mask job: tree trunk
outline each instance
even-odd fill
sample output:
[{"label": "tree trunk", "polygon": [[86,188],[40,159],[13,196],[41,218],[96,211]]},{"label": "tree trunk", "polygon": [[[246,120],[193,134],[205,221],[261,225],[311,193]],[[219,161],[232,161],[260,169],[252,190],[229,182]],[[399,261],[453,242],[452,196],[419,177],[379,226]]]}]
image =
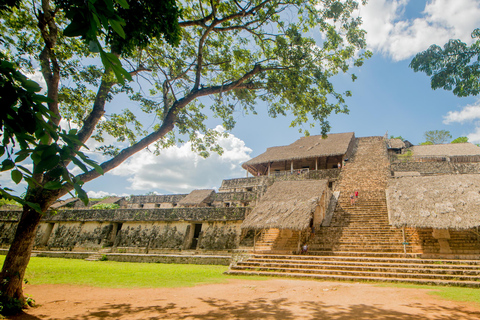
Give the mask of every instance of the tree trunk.
[{"label": "tree trunk", "polygon": [[25,206],[16,230],[15,236],[5,259],[0,276],[1,281],[0,288],[2,297],[18,299],[24,304],[25,300],[22,289],[24,274],[30,259],[31,251],[32,251],[37,228],[40,222],[42,215],[29,207]]}]

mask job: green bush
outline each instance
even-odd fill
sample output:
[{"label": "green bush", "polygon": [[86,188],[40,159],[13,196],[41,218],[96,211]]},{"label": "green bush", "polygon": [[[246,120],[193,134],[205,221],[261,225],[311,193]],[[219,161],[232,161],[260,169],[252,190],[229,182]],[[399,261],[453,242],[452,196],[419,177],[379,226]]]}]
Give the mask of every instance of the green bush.
[{"label": "green bush", "polygon": [[90,207],[91,209],[108,210],[113,209],[117,209],[121,207],[117,204],[109,203],[99,203]]}]

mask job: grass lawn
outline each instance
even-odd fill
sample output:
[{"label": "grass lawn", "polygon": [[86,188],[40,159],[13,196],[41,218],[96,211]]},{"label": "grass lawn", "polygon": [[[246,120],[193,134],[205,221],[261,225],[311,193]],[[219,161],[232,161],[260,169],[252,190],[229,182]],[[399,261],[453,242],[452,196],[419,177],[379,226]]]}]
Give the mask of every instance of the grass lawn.
[{"label": "grass lawn", "polygon": [[377,286],[394,287],[404,288],[421,289],[430,289],[429,294],[434,295],[447,300],[455,301],[472,302],[480,306],[480,289],[478,288],[453,287],[435,286],[415,285],[394,283],[382,283]]},{"label": "grass lawn", "polygon": [[[32,257],[28,266],[25,277],[29,284],[62,284],[85,285],[98,287],[121,288],[149,288],[194,286],[198,284],[215,283],[221,283],[233,278],[240,278],[222,274],[229,268],[226,266],[181,264],[139,263],[128,263],[109,261],[88,261],[73,259],[50,258]],[[241,278],[255,280],[269,279],[266,277],[246,277]],[[5,256],[0,256],[0,261],[2,264]]]},{"label": "grass lawn", "polygon": [[[230,279],[238,279],[261,280],[271,279],[271,277],[249,276],[231,276],[222,274],[229,268],[225,266],[182,264],[128,263],[109,261],[88,261],[73,259],[50,258],[32,257],[29,264],[25,277],[30,284],[62,284],[83,285],[99,287],[120,288],[149,288],[194,286],[199,284],[216,283],[222,283]],[[472,288],[412,285],[393,283],[382,283],[377,285],[382,286],[418,289],[430,289],[429,294],[436,295],[445,299],[459,301],[472,302],[480,305],[480,289]],[[0,263],[3,263],[5,256],[0,256]]]}]

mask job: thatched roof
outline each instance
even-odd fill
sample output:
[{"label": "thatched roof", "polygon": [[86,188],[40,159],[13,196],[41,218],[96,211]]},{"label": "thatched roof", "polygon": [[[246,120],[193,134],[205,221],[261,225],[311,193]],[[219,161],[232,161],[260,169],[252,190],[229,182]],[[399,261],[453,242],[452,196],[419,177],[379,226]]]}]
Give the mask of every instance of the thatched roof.
[{"label": "thatched roof", "polygon": [[193,205],[199,205],[199,204],[208,202],[215,191],[212,189],[204,189],[202,190],[195,190],[193,191],[184,198],[178,202],[178,205],[184,206]]},{"label": "thatched roof", "polygon": [[387,145],[389,149],[401,149],[406,147],[405,143],[400,139],[387,139]]},{"label": "thatched roof", "polygon": [[125,197],[111,196],[109,197],[104,199],[96,203],[97,204],[114,204],[118,202],[124,198]]},{"label": "thatched roof", "polygon": [[327,138],[324,138],[320,135],[303,137],[291,144],[286,146],[271,147],[264,153],[242,164],[242,166],[245,170],[249,165],[271,162],[312,158],[327,156],[343,155],[347,153],[348,148],[354,137],[354,132],[349,133],[329,134]]},{"label": "thatched roof", "polygon": [[254,229],[273,228],[297,230],[303,230],[309,227],[310,220],[323,193],[326,189],[328,184],[327,180],[305,180],[303,181],[278,181],[268,188],[266,192],[260,201],[242,223],[241,228],[246,229]]},{"label": "thatched roof", "polygon": [[57,209],[68,204],[73,203],[80,200],[79,198],[73,197],[65,200],[61,200],[57,201],[50,206],[50,209]]},{"label": "thatched roof", "polygon": [[477,146],[471,143],[452,143],[450,144],[424,145],[416,146],[412,147],[413,155],[417,157],[421,157],[436,156],[440,157],[457,156],[465,156],[480,155],[480,147]]},{"label": "thatched roof", "polygon": [[456,175],[424,176],[418,177],[405,177],[390,180],[387,190],[387,201],[390,220],[394,226],[400,227],[404,225],[412,227],[448,229],[446,228],[463,229],[480,226],[480,174],[458,174]]}]

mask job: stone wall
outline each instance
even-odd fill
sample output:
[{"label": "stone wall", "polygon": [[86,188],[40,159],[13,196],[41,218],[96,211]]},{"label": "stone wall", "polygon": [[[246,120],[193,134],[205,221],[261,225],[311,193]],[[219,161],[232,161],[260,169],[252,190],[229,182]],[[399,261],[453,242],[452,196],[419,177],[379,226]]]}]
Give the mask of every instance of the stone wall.
[{"label": "stone wall", "polygon": [[187,234],[187,230],[190,224],[185,222],[135,222],[127,222],[123,224],[114,241],[114,247],[129,248],[140,248],[146,251],[165,248],[180,250],[183,249]]},{"label": "stone wall", "polygon": [[480,163],[465,163],[443,162],[406,162],[402,163],[391,163],[391,172],[417,172],[422,175],[441,174],[463,174],[480,173]]},{"label": "stone wall", "polygon": [[415,234],[410,235],[407,240],[420,247],[420,251],[424,257],[439,257],[443,256],[448,257],[466,257],[474,255],[479,256],[480,254],[480,236],[476,229],[462,230],[447,230],[448,238],[445,240],[448,245],[448,252],[442,252],[441,248],[441,244],[438,238],[434,236],[434,229],[430,228],[417,228]]},{"label": "stone wall", "polygon": [[297,174],[290,174],[274,176],[275,175],[233,179],[223,180],[219,191],[224,192],[254,191],[258,190],[258,186],[270,186],[276,181],[282,181],[303,180],[307,179],[322,180],[324,179],[329,180],[337,180],[342,169],[326,169],[324,170],[311,170],[305,173]]},{"label": "stone wall", "polygon": [[[193,235],[194,224],[202,224],[202,230],[195,249],[206,250],[230,250],[238,247],[240,235],[240,225],[249,209],[244,207],[226,208],[208,208],[137,209],[93,210],[64,210],[46,215],[38,228],[34,246],[51,250],[83,251],[100,249],[106,247],[122,248],[126,252],[154,252],[161,249],[171,249],[175,250],[190,249]],[[13,238],[20,212],[0,212],[0,247],[8,247]]]},{"label": "stone wall", "polygon": [[[200,208],[194,207],[192,208],[147,209],[124,209],[102,210],[64,210],[54,213],[46,215],[42,220],[51,222],[62,221],[109,221],[114,222],[137,221],[177,221],[181,220],[190,221],[226,221],[243,220],[248,209],[243,207],[225,208],[204,207]],[[3,213],[0,211],[0,220]]]},{"label": "stone wall", "polygon": [[199,245],[199,249],[217,250],[226,249],[233,249],[237,248],[240,240],[241,231],[240,226],[242,221],[239,221],[239,223],[215,222],[210,222],[206,223]]}]

